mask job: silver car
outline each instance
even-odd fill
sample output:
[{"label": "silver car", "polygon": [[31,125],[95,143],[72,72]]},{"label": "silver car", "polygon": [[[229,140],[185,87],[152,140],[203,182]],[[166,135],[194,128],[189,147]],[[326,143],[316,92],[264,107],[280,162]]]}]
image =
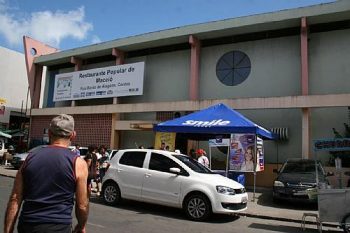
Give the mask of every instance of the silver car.
[{"label": "silver car", "polygon": [[33,148],[27,152],[19,154],[15,154],[12,159],[11,164],[15,169],[19,169],[26,159],[29,153],[33,151],[38,148],[44,147],[47,145],[40,145],[42,146],[38,146]]}]

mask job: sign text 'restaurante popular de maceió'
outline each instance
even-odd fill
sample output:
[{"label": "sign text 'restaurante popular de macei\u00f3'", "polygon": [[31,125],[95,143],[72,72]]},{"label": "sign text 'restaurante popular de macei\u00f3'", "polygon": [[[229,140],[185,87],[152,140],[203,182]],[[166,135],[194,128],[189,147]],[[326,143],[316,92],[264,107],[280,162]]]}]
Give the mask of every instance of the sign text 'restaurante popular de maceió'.
[{"label": "sign text 'restaurante popular de macei\u00f3'", "polygon": [[101,68],[80,71],[60,74],[56,75],[55,78],[54,94],[53,101],[77,100],[82,99],[102,98],[113,97],[139,95],[143,95],[144,67],[144,62],[135,63]]}]

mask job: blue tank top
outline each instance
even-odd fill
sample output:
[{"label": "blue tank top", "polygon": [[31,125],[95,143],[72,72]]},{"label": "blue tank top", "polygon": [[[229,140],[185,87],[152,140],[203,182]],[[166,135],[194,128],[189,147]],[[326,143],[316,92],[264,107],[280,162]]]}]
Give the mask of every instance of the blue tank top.
[{"label": "blue tank top", "polygon": [[74,195],[76,186],[75,173],[75,161],[78,156],[77,156],[67,148],[51,146],[47,146],[35,150],[29,154],[25,162],[22,167],[24,192],[23,190],[23,205],[19,221],[25,223],[48,223],[71,224],[72,220],[72,210],[74,203]]}]

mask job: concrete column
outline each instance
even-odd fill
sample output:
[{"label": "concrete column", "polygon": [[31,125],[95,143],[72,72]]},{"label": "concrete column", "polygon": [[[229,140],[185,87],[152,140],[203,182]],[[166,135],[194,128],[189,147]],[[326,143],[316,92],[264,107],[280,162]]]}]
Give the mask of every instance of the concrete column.
[{"label": "concrete column", "polygon": [[[120,148],[120,131],[116,130],[115,129],[115,122],[118,120],[120,120],[120,113],[113,113],[112,116],[112,123],[111,140],[110,147],[116,149]],[[112,51],[112,55],[116,58],[115,63],[116,61],[116,65],[120,65],[124,64],[125,55],[124,51],[122,51],[116,48],[113,48]],[[113,104],[117,104],[119,103],[119,99],[116,97],[114,97],[113,100]]]},{"label": "concrete column", "polygon": [[[82,64],[82,60],[76,57],[71,57],[71,61],[70,62],[75,65],[74,70],[75,71],[77,71],[81,70]],[[71,102],[71,107],[72,107],[76,106],[76,102],[77,101],[73,100]]]},{"label": "concrete column", "polygon": [[39,108],[40,100],[41,85],[42,79],[43,66],[34,64],[34,59],[39,56],[54,53],[59,50],[58,49],[48,46],[27,36],[24,36],[23,39],[25,58],[29,88],[30,92],[31,100],[31,108]]},{"label": "concrete column", "polygon": [[[116,65],[120,65],[124,64],[125,53],[122,51],[116,48],[113,48],[112,50],[112,54],[115,58],[116,56]],[[113,104],[118,104],[118,99],[119,98],[115,97],[113,99]]]},{"label": "concrete column", "polygon": [[200,59],[200,55],[201,45],[200,40],[198,40],[195,36],[191,35],[190,34],[189,41],[189,42],[191,46],[191,57],[190,72],[189,93],[190,100],[198,100],[199,98],[199,79]]},{"label": "concrete column", "polygon": [[[301,85],[302,95],[309,95],[309,76],[308,53],[308,29],[306,17],[302,17],[304,18],[301,18],[301,32],[300,36],[301,40]],[[305,158],[310,158],[310,136],[311,138],[310,131],[310,109],[308,108],[302,108],[302,157]]]},{"label": "concrete column", "polygon": [[41,87],[43,70],[43,66],[39,65],[35,65],[35,69],[34,82],[32,88],[33,86],[32,101],[32,107],[35,108],[39,108],[40,101]]},{"label": "concrete column", "polygon": [[310,134],[310,109],[308,108],[302,108],[302,158],[311,158],[310,147],[310,139],[311,135]]},{"label": "concrete column", "polygon": [[301,18],[301,83],[302,95],[308,95],[309,93],[309,86],[308,88],[309,80],[309,74],[308,55],[308,28],[307,24],[306,17],[302,17],[304,18]]}]

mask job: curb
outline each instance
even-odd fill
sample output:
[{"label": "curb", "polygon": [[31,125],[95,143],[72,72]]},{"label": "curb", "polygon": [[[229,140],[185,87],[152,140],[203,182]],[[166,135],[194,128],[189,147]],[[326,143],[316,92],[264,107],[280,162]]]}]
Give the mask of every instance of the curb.
[{"label": "curb", "polygon": [[[245,213],[237,213],[237,215],[242,216],[254,218],[264,219],[269,220],[273,220],[289,222],[300,223],[301,225],[302,221],[301,220],[291,219],[280,217],[276,217],[261,215],[257,214]],[[340,225],[330,223],[322,223],[322,226],[336,228],[340,227],[338,226]],[[312,225],[316,225],[318,224],[314,221],[305,221],[305,224]]]},{"label": "curb", "polygon": [[4,174],[0,174],[0,176],[12,178],[15,178],[15,176],[11,175]]}]

